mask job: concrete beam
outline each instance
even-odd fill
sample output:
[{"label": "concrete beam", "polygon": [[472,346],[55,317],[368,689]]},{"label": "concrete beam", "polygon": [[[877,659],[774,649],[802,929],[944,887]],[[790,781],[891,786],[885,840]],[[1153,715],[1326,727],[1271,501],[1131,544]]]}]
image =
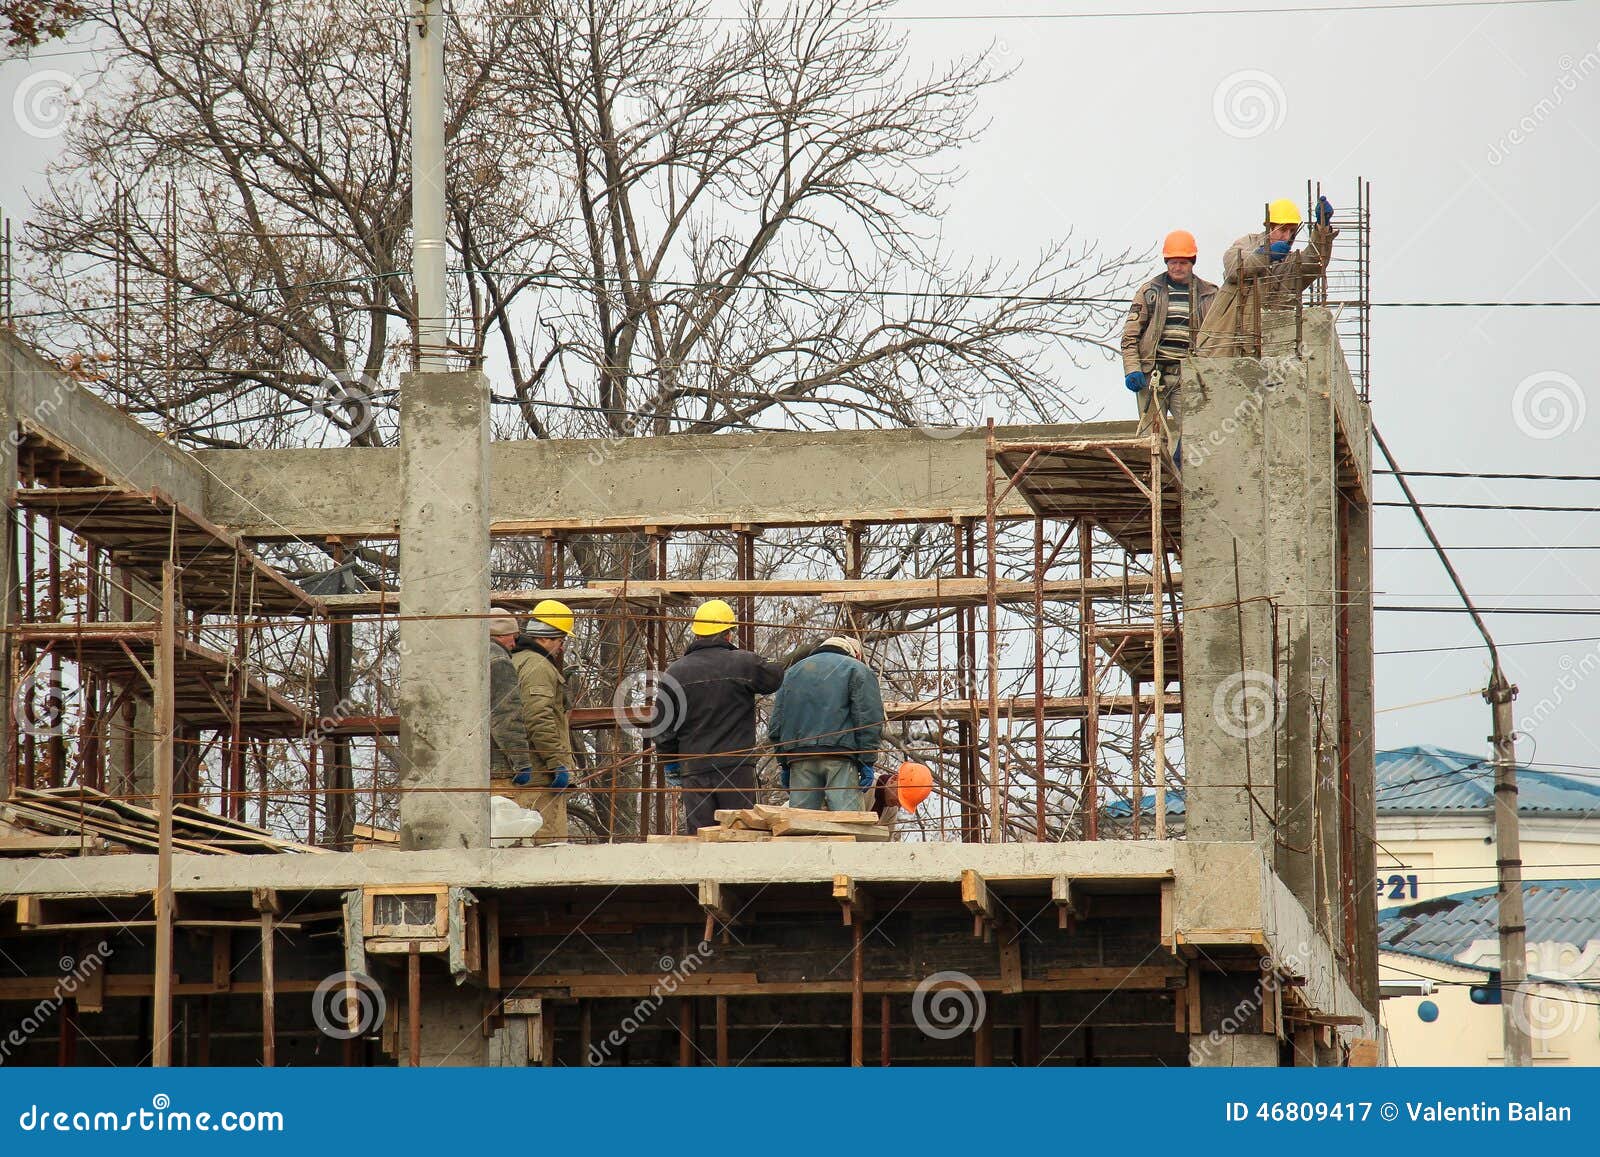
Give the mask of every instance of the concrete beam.
[{"label": "concrete beam", "polygon": [[[490,519],[494,534],[573,528],[722,527],[740,523],[780,526],[905,518],[932,521],[984,515],[984,433],[978,429],[953,432],[912,429],[743,434],[624,439],[496,442],[491,449]],[[270,451],[204,451],[195,456],[209,475],[206,510],[210,519],[248,537],[395,536],[399,518],[399,451],[343,448]],[[1133,422],[1000,427],[1001,438],[1020,441],[1125,436],[1133,432]],[[1020,516],[1026,507],[1013,500],[1003,509]]]},{"label": "concrete beam", "polygon": [[181,504],[203,513],[207,484],[202,464],[94,395],[86,384],[59,370],[14,336],[0,331],[0,387],[8,394],[12,419],[33,425],[70,450],[77,458],[115,483],[142,491],[158,490]]}]

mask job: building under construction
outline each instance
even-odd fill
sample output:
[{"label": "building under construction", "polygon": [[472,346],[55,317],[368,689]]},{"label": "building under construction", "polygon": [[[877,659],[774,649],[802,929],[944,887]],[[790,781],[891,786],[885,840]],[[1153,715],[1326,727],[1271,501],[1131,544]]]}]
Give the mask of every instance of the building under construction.
[{"label": "building under construction", "polygon": [[[1192,361],[1185,369],[1181,480],[1157,433],[1127,423],[490,443],[486,379],[475,372],[413,373],[402,382],[399,448],[181,452],[13,339],[0,336],[10,539],[4,552],[6,796],[0,819],[0,1018],[8,1064],[1370,1064],[1376,1032],[1369,412],[1329,309],[1267,321],[1285,355]],[[637,726],[656,673],[674,657],[694,601],[714,594],[736,602],[742,644],[765,648],[806,627],[852,629],[886,683],[887,745],[936,769],[936,795],[890,841],[681,833],[676,797]],[[571,799],[583,818],[565,845],[491,847],[486,724],[489,605],[523,607],[552,594],[576,607],[604,695],[579,699],[573,722],[592,738]],[[865,551],[888,527],[954,561],[954,573],[910,574]],[[514,543],[533,581],[489,564]]]}]

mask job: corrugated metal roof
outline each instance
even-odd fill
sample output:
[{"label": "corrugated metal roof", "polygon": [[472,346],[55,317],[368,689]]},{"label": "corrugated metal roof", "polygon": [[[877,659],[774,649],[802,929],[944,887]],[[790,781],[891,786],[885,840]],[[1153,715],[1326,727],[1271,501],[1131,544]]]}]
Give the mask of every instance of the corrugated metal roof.
[{"label": "corrugated metal roof", "polygon": [[[1492,812],[1493,806],[1493,768],[1488,758],[1431,746],[1419,746],[1379,752],[1376,756],[1376,800],[1378,813]],[[1519,814],[1600,814],[1600,780],[1581,779],[1521,766],[1517,770]]]},{"label": "corrugated metal roof", "polygon": [[[1381,910],[1378,914],[1379,949],[1438,960],[1455,960],[1475,942],[1498,937],[1498,909],[1496,888],[1485,888]],[[1528,882],[1523,885],[1528,943],[1559,942],[1583,947],[1600,936],[1600,879]]]}]

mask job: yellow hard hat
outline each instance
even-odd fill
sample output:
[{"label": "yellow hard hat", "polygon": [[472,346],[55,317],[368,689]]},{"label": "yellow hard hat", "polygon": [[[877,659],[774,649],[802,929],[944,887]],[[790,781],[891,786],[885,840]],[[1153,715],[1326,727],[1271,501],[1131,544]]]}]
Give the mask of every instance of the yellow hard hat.
[{"label": "yellow hard hat", "polygon": [[719,599],[711,599],[701,604],[695,611],[691,626],[692,633],[698,636],[709,636],[719,634],[735,626],[736,618],[734,610],[726,601]]},{"label": "yellow hard hat", "polygon": [[1268,223],[1272,225],[1290,224],[1298,226],[1302,223],[1301,213],[1297,205],[1293,200],[1286,198],[1281,198],[1271,202],[1268,207]]},{"label": "yellow hard hat", "polygon": [[[570,607],[560,601],[552,599],[544,599],[535,605],[531,612],[529,628],[530,633],[537,635],[549,635],[551,631],[567,636],[572,635],[574,624],[574,614]],[[545,631],[532,624],[543,624]]]}]

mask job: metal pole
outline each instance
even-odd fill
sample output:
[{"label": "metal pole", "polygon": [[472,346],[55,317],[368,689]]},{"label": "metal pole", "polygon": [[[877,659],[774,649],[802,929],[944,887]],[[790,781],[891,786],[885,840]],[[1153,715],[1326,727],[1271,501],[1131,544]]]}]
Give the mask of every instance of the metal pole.
[{"label": "metal pole", "polygon": [[986,580],[988,695],[988,746],[990,806],[989,842],[1003,842],[1003,798],[1004,782],[999,768],[998,735],[999,655],[996,556],[996,498],[995,487],[996,447],[993,418],[988,420],[986,436]]},{"label": "metal pole", "polygon": [[157,922],[154,969],[154,990],[152,1036],[152,1066],[165,1067],[171,1064],[174,899],[172,877],[174,742],[175,568],[170,561],[163,562],[160,621],[154,665],[155,778],[158,813],[158,853],[155,910]]},{"label": "metal pole", "polygon": [[442,4],[437,0],[410,0],[410,44],[412,148],[413,269],[417,308],[416,341],[418,371],[433,372],[446,370],[446,223],[444,147],[444,69]]}]

